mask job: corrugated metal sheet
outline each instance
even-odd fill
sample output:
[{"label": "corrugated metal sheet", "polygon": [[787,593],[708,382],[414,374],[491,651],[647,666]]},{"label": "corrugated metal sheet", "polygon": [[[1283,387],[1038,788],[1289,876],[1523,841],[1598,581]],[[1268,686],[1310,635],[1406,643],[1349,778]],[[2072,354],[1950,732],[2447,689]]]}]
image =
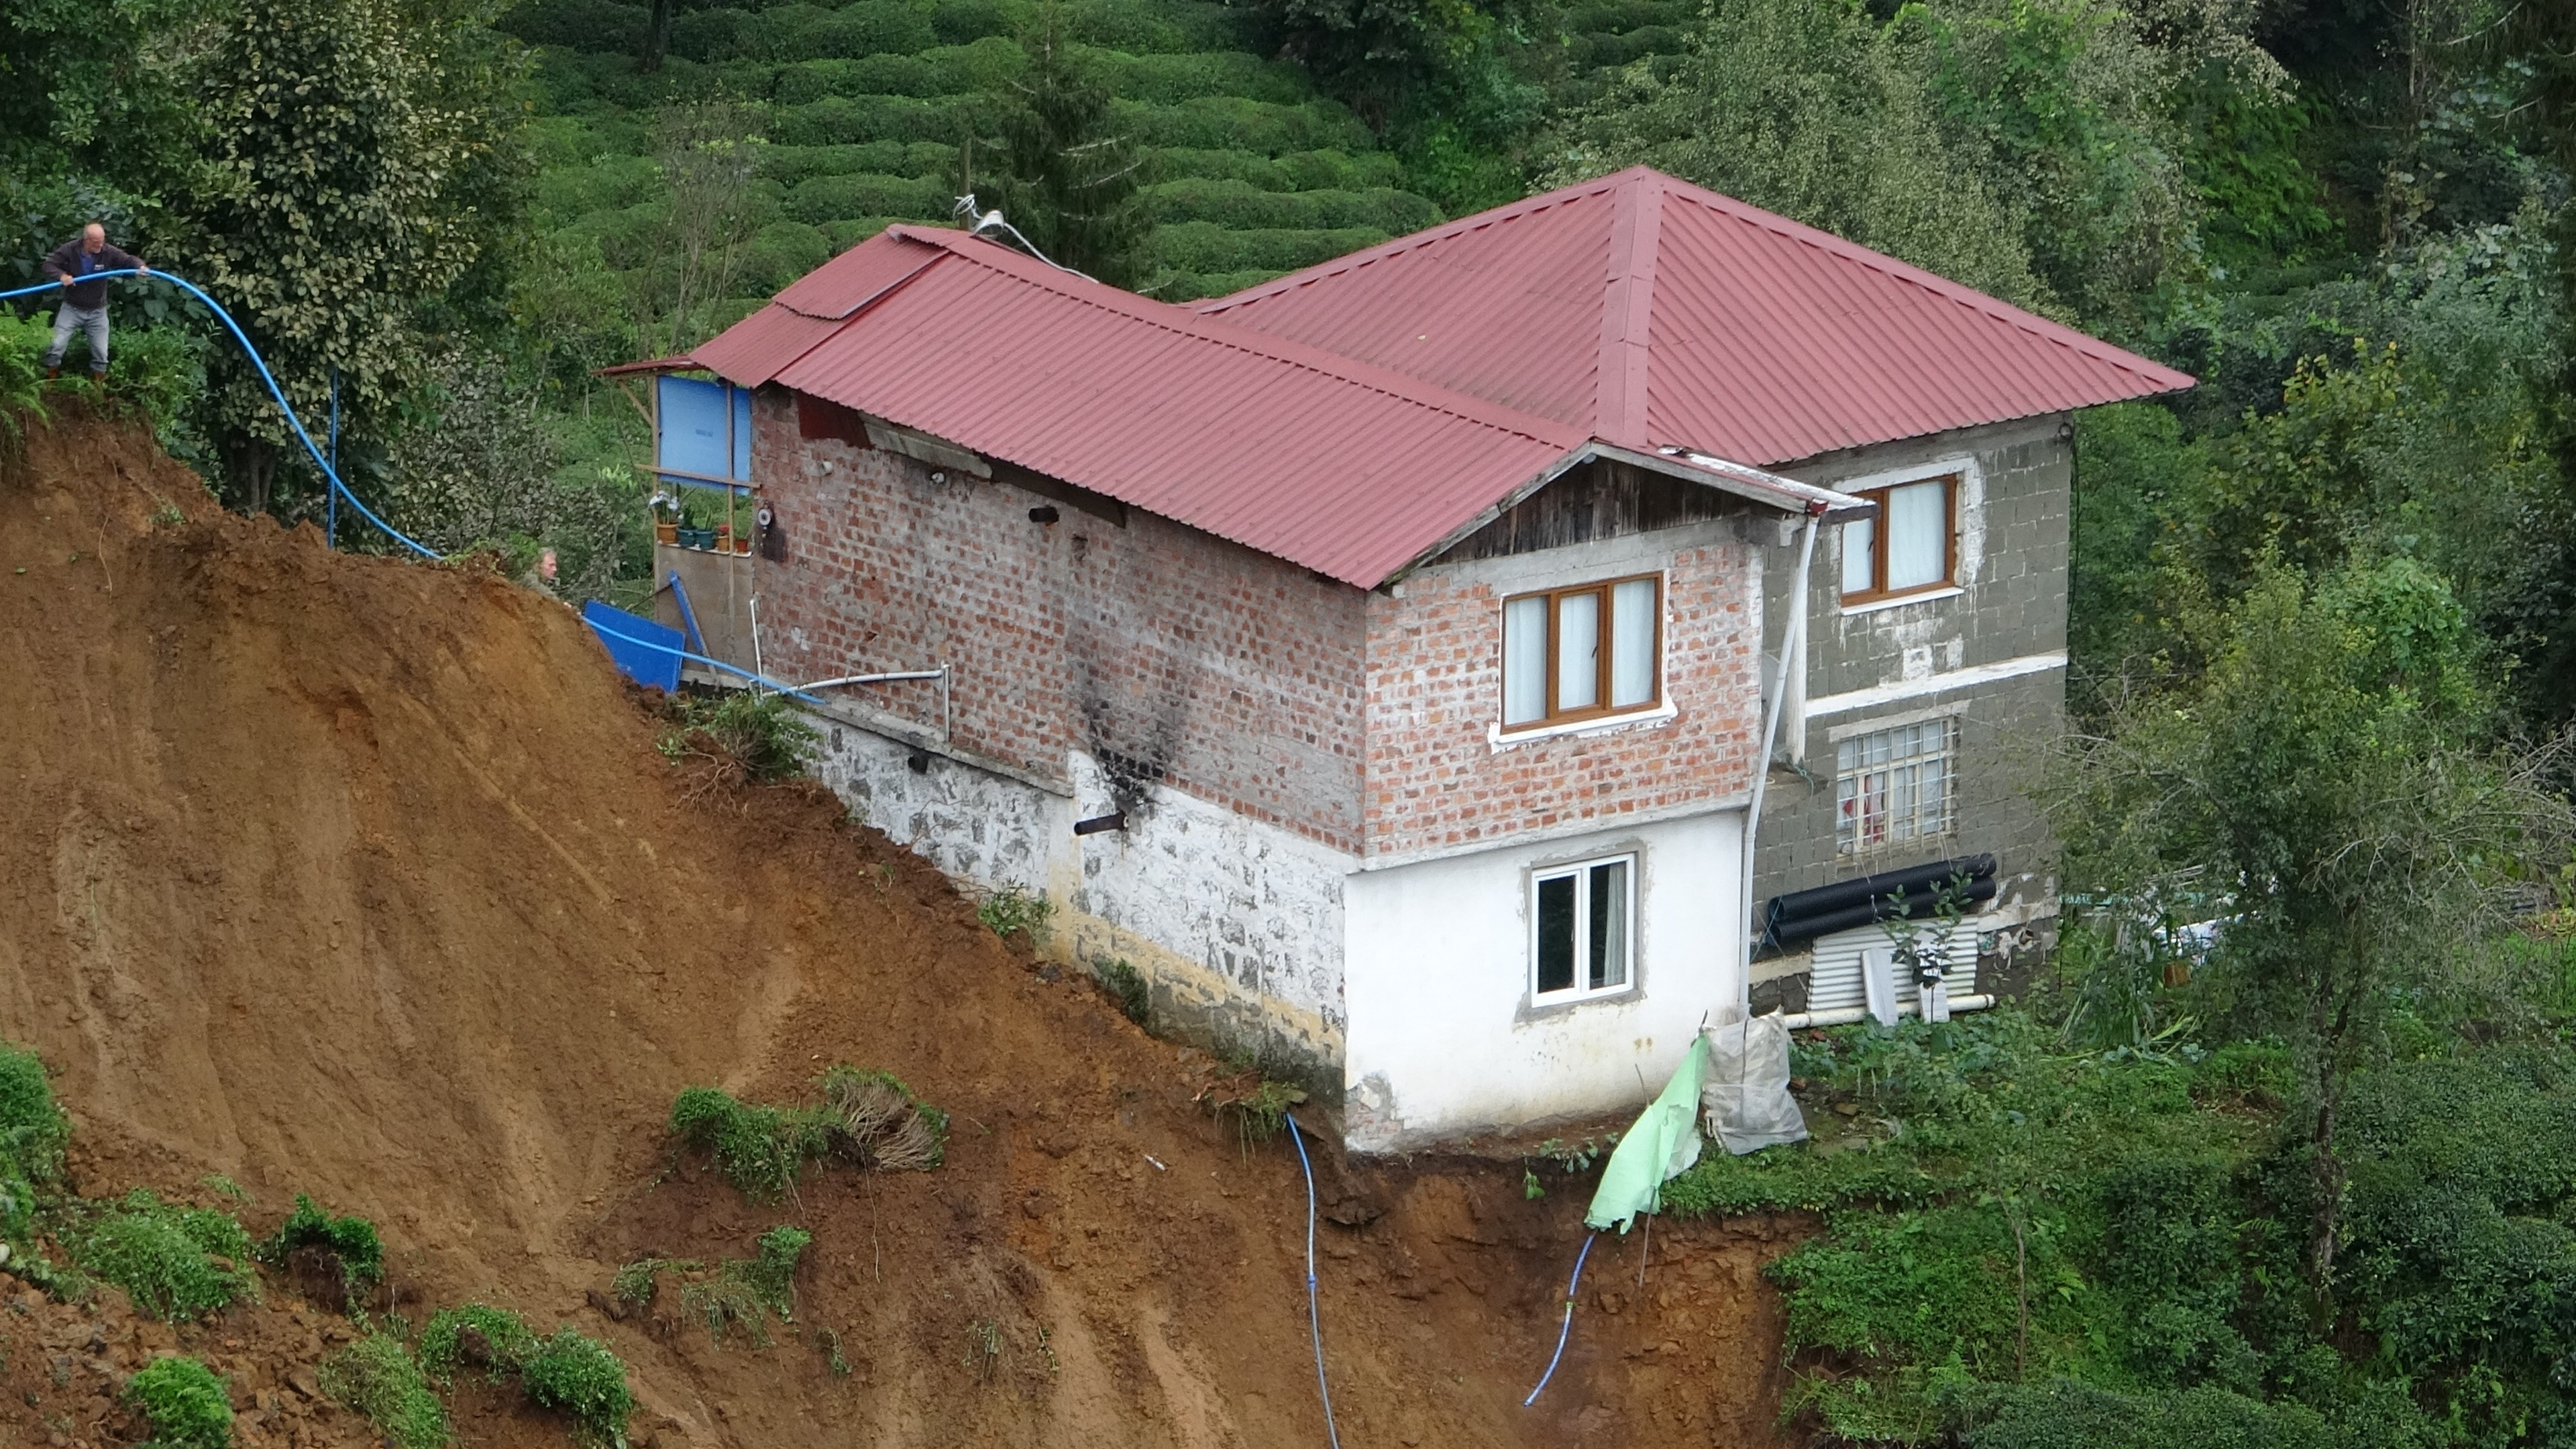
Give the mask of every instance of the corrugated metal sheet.
[{"label": "corrugated metal sheet", "polygon": [[[1278,339],[1081,279],[964,233],[896,228],[854,250],[936,247],[940,255],[773,375],[778,383],[1103,493],[1361,587],[1371,587],[1588,441],[1575,429],[1298,343]],[[719,339],[728,358],[795,336],[770,308]]]},{"label": "corrugated metal sheet", "polygon": [[757,387],[768,382],[799,357],[845,325],[841,320],[813,318],[774,302],[693,351],[689,360],[741,387]]},{"label": "corrugated metal sheet", "polygon": [[[1890,947],[1891,939],[1881,926],[1871,925],[1821,936],[1814,941],[1806,1009],[1814,1013],[1864,1007],[1863,952]],[[1967,919],[1955,931],[1947,944],[1948,966],[1944,973],[1953,999],[1975,993],[1978,933],[1974,917]],[[1899,982],[1895,993],[1901,1012],[1915,1009],[1916,993],[1910,982]]]},{"label": "corrugated metal sheet", "polygon": [[1642,167],[1494,210],[1196,306],[1204,314],[1324,347],[1573,425],[1602,440],[1637,449],[1672,443],[1759,466],[1839,449],[2176,390],[2193,379],[1856,245]]},{"label": "corrugated metal sheet", "polygon": [[908,239],[897,229],[883,239],[854,247],[794,282],[775,296],[775,303],[815,318],[845,319],[945,254],[939,247]]}]

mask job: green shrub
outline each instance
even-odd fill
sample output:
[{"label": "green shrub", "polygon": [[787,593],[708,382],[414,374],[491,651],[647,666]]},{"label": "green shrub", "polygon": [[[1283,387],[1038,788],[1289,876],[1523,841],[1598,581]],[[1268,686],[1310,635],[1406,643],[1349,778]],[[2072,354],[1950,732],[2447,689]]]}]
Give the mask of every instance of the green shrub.
[{"label": "green shrub", "polygon": [[817,176],[796,185],[786,200],[787,215],[795,220],[817,224],[840,219],[876,216],[906,216],[929,220],[947,217],[953,202],[953,178],[928,177],[913,179],[895,175],[846,174]]},{"label": "green shrub", "polygon": [[238,1298],[257,1298],[258,1282],[248,1267],[254,1246],[236,1219],[222,1212],[164,1204],[147,1191],[137,1190],[95,1222],[63,1231],[81,1268],[126,1290],[139,1311],[164,1320],[191,1321],[218,1313]]},{"label": "green shrub", "polygon": [[400,1339],[379,1330],[324,1361],[317,1372],[321,1389],[334,1400],[370,1419],[394,1449],[442,1449],[452,1438],[447,1415],[428,1384],[421,1367]]},{"label": "green shrub", "polygon": [[13,444],[22,439],[27,421],[44,422],[42,354],[51,339],[48,325],[34,318],[19,318],[5,308],[0,308],[0,444]]},{"label": "green shrub", "polygon": [[259,1260],[280,1267],[299,1249],[311,1247],[323,1250],[336,1261],[346,1295],[353,1301],[383,1278],[383,1249],[378,1233],[371,1221],[358,1217],[330,1217],[308,1195],[298,1194],[292,1211],[273,1236],[259,1244],[256,1252]]},{"label": "green shrub", "polygon": [[684,1089],[674,1102],[669,1121],[670,1131],[690,1145],[709,1151],[719,1171],[745,1194],[759,1200],[774,1201],[792,1187],[806,1162],[829,1153],[834,1120],[819,1109],[787,1109],[743,1102],[712,1086]]},{"label": "green shrub", "polygon": [[996,935],[1006,939],[1022,934],[1034,945],[1040,940],[1055,909],[1054,902],[1043,894],[1014,883],[1004,885],[986,894],[976,906],[976,917]]},{"label": "green shrub", "polygon": [[159,1358],[131,1376],[123,1395],[141,1411],[151,1428],[151,1445],[164,1449],[227,1449],[232,1439],[232,1417],[226,1385],[211,1369],[192,1357]]},{"label": "green shrub", "polygon": [[797,714],[784,695],[729,691],[714,699],[696,695],[678,695],[667,704],[673,725],[661,744],[665,755],[708,754],[732,763],[747,779],[768,784],[803,772],[821,736]]},{"label": "green shrub", "polygon": [[36,1189],[56,1179],[69,1133],[68,1122],[53,1098],[45,1069],[32,1053],[0,1042],[0,1237],[23,1241],[31,1230]]},{"label": "green shrub", "polygon": [[533,1404],[572,1417],[578,1438],[592,1445],[623,1445],[625,1426],[636,1408],[622,1362],[608,1347],[566,1326],[538,1344],[519,1371],[523,1389]]},{"label": "green shrub", "polygon": [[479,1303],[438,1310],[423,1328],[419,1338],[419,1361],[424,1371],[443,1382],[452,1382],[459,1368],[481,1367],[490,1381],[515,1377],[536,1353],[540,1342],[523,1318],[512,1312]]},{"label": "green shrub", "polygon": [[612,1294],[621,1303],[638,1307],[649,1305],[656,1296],[659,1276],[665,1272],[689,1272],[701,1269],[704,1265],[697,1260],[647,1257],[624,1264],[612,1278]]},{"label": "green shrub", "polygon": [[1265,270],[1278,273],[1301,269],[1388,240],[1389,232],[1374,228],[1342,230],[1230,230],[1214,222],[1196,221],[1156,226],[1150,235],[1150,252],[1157,263],[1177,271],[1213,273]]}]

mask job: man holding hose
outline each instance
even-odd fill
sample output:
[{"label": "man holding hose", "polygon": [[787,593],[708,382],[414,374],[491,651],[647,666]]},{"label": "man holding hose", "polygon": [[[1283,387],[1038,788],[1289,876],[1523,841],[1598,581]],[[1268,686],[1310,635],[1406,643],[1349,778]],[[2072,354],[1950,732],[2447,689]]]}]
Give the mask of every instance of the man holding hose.
[{"label": "man holding hose", "polygon": [[57,377],[73,329],[80,326],[89,341],[91,377],[103,383],[109,362],[109,326],[106,308],[107,282],[92,274],[127,269],[148,275],[149,267],[139,259],[107,243],[103,225],[93,222],[84,227],[79,237],[56,248],[43,262],[43,273],[63,287],[63,299],[55,314],[51,342],[43,357],[47,378]]}]

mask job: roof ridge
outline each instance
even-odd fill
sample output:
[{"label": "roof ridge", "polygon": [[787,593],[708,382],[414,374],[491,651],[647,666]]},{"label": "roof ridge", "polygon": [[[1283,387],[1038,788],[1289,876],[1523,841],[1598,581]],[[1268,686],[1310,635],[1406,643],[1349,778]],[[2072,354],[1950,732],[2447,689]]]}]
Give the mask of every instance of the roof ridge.
[{"label": "roof ridge", "polygon": [[1058,275],[1080,276],[987,240],[995,255],[1011,259],[1007,267],[955,243],[975,238],[959,230],[948,233],[956,239],[919,234],[940,229],[901,227],[904,238],[923,240],[960,259],[1044,288],[1076,302],[1189,337],[1346,382],[1414,406],[1560,448],[1576,430],[1550,431],[1548,420],[1391,369],[1197,313],[1188,307],[1144,297],[1085,278],[1099,294],[1061,284]]},{"label": "roof ridge", "polygon": [[1648,182],[1651,175],[1620,174],[1628,178],[1615,189],[1617,199],[1609,234],[1599,321],[1600,349],[1596,360],[1593,430],[1596,437],[1630,447],[1644,447],[1651,385],[1651,323],[1660,240],[1662,192]]},{"label": "roof ridge", "polygon": [[1512,202],[1389,240],[1187,308],[1196,315],[1212,317],[1238,305],[1246,305],[1488,226],[1519,219],[1581,198],[1629,184],[1636,173],[1652,171],[1640,165]]},{"label": "roof ridge", "polygon": [[1734,221],[1764,230],[1915,287],[2001,323],[2120,370],[2170,387],[2195,385],[2190,376],[1972,288],[1847,239],[1678,178],[1656,173],[1664,183],[1661,189]]}]

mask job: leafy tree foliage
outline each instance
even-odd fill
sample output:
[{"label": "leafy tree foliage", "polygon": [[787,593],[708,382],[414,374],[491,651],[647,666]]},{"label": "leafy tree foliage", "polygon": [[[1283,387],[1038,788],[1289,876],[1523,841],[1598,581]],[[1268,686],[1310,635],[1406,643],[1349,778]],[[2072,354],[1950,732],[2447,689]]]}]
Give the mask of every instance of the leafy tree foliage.
[{"label": "leafy tree foliage", "polygon": [[[212,183],[189,200],[190,263],[251,332],[298,411],[316,417],[328,410],[332,374],[339,373],[342,408],[359,432],[383,426],[419,355],[421,308],[462,277],[490,239],[476,202],[488,196],[493,155],[506,144],[496,111],[461,107],[440,64],[438,27],[423,27],[384,0],[240,0],[224,16],[200,71],[199,98],[211,138]],[[278,453],[291,437],[247,361],[224,352],[212,369],[210,404],[231,482],[251,509],[265,509]]]}]

